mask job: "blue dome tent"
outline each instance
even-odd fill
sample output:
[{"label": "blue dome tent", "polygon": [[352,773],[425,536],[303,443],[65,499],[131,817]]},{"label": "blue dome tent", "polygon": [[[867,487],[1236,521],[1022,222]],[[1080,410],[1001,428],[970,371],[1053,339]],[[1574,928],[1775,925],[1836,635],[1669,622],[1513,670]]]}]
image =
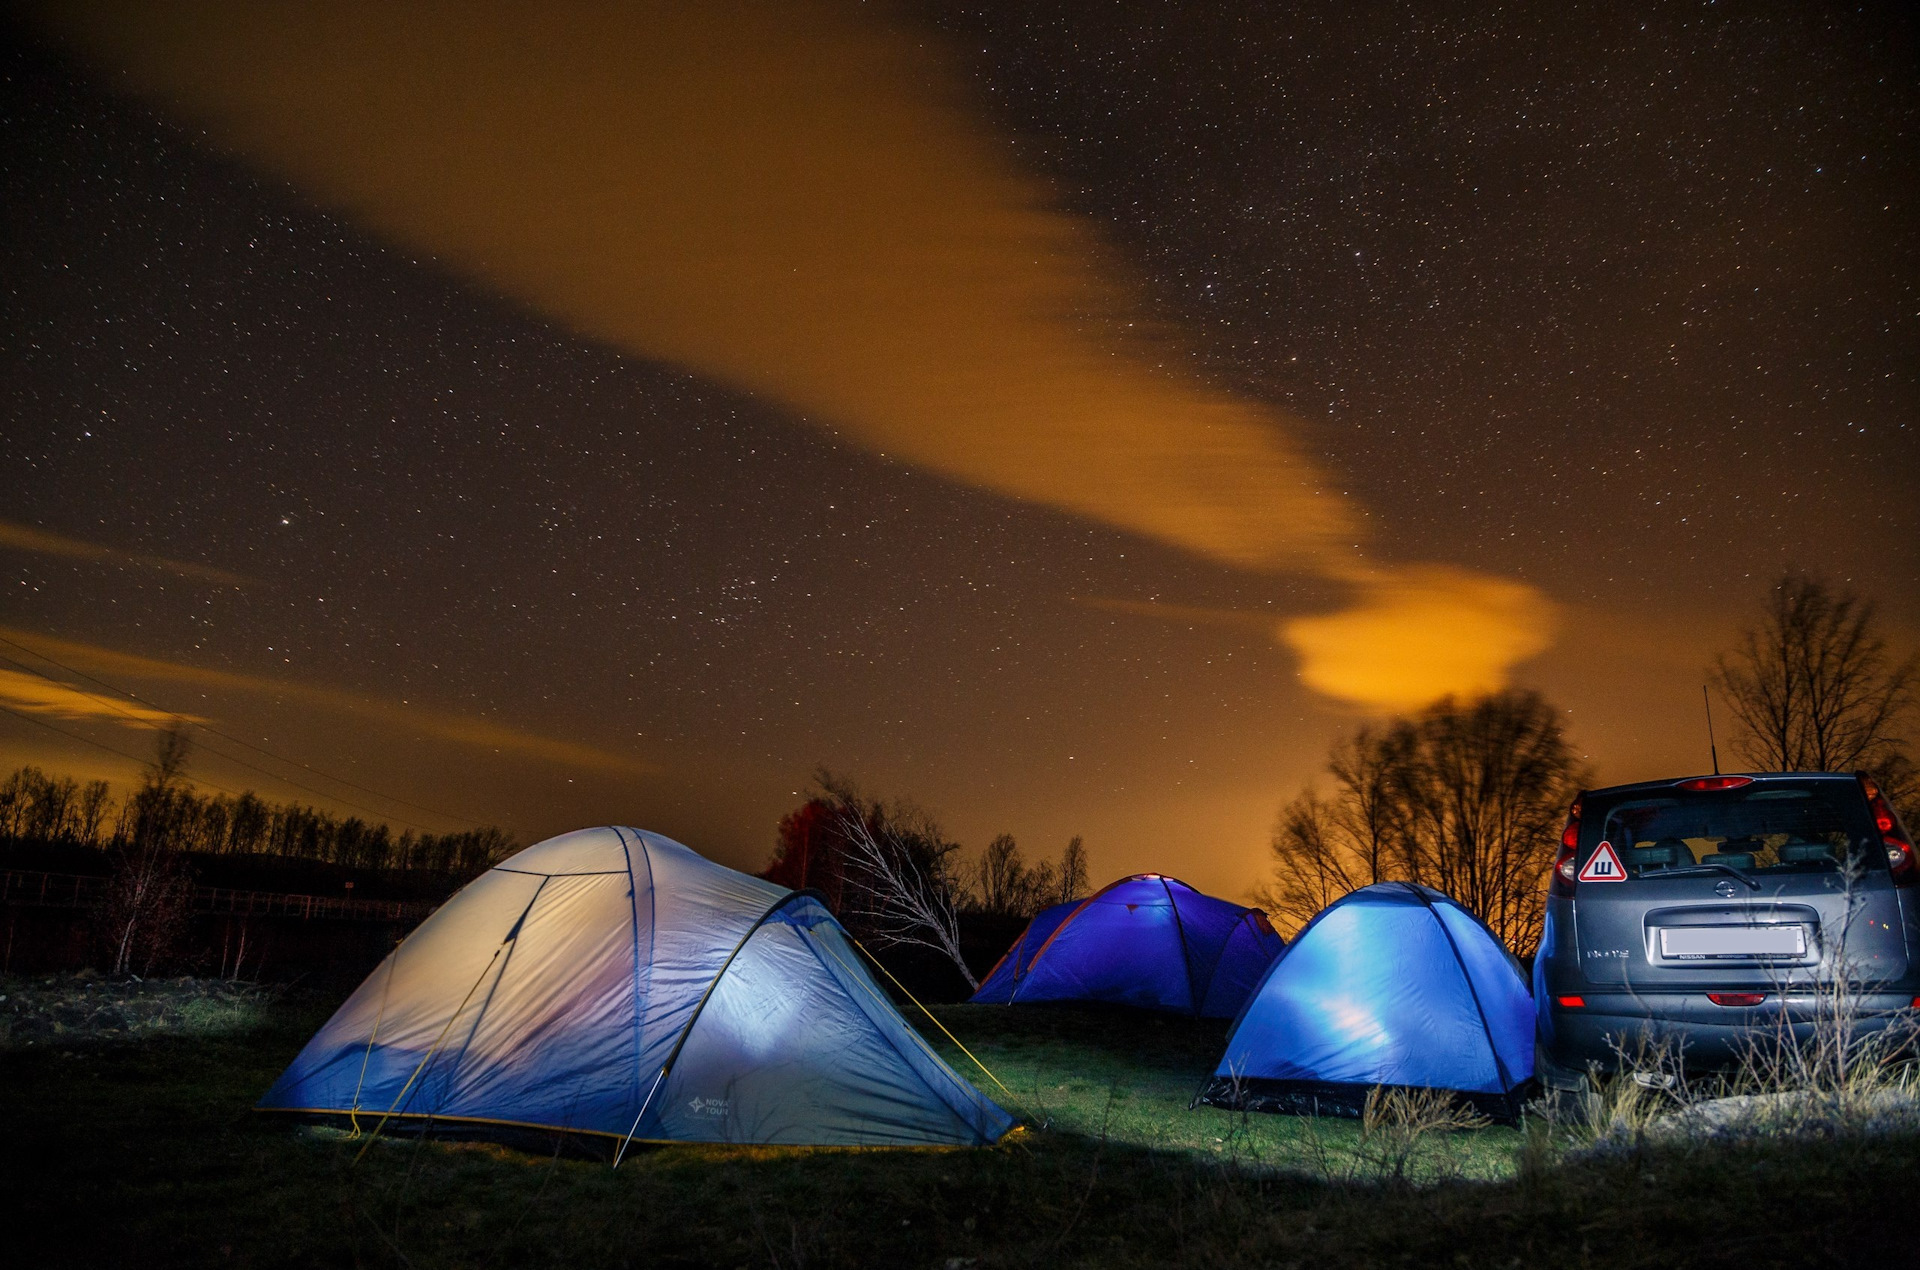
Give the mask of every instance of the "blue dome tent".
[{"label": "blue dome tent", "polygon": [[1521,1087],[1533,1076],[1534,1010],[1528,985],[1515,960],[1479,920],[1443,893],[1411,883],[1382,883],[1353,892],[1318,914],[1273,965],[1237,1020],[1213,1079],[1197,1101],[1230,1108],[1318,1114],[1358,1114],[1374,1086],[1446,1089],[1488,1114],[1507,1120],[1518,1117]]},{"label": "blue dome tent", "polygon": [[522,850],[468,885],[409,936],[337,1011],[261,1100],[261,1109],[350,1119],[362,1129],[397,1124],[511,1137],[531,1132],[599,1144],[616,1154],[630,1142],[713,1142],[880,1146],[975,1145],[996,1142],[1012,1125],[1010,1116],[951,1070],[903,1020],[860,962],[845,933],[818,899],[727,869],[664,837],[628,828],[597,828],[566,834]]},{"label": "blue dome tent", "polygon": [[1122,878],[1085,900],[1053,906],[1037,915],[971,999],[978,1004],[1094,1001],[1231,1019],[1284,944],[1260,911],[1208,896],[1177,880],[1151,873]]}]

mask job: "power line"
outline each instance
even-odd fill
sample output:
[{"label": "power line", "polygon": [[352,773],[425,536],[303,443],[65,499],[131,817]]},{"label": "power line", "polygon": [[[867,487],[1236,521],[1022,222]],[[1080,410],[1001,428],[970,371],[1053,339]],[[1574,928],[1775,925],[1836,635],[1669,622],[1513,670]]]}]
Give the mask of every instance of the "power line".
[{"label": "power line", "polygon": [[[280,762],[299,767],[322,778],[396,804],[412,808],[469,827],[477,827],[479,822],[435,808],[397,797],[322,770],[223,732],[203,722],[195,722],[192,726]],[[165,707],[4,636],[0,636],[0,642],[19,650],[150,708],[174,714]],[[426,832],[432,832],[404,818],[366,808],[334,795],[308,787],[214,750],[223,757],[317,796],[331,799],[381,817],[394,819]],[[31,667],[7,657],[11,663],[56,684],[60,682]],[[75,691],[84,691],[65,684],[60,684]]]}]

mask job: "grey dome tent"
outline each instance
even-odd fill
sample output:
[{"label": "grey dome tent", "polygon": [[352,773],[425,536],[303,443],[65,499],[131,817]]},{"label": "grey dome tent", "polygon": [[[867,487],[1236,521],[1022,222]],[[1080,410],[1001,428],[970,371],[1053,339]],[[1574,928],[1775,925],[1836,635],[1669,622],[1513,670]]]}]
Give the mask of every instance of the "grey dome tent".
[{"label": "grey dome tent", "polygon": [[948,1067],[904,1020],[868,973],[846,935],[818,899],[727,869],[660,835],[612,826],[562,835],[520,851],[467,886],[409,936],[337,1011],[260,1101],[261,1109],[350,1120],[362,1128],[394,1123],[482,1132],[541,1131],[623,1147],[633,1141],[885,1146],[974,1145],[996,1142],[1012,1125],[1011,1117]]}]

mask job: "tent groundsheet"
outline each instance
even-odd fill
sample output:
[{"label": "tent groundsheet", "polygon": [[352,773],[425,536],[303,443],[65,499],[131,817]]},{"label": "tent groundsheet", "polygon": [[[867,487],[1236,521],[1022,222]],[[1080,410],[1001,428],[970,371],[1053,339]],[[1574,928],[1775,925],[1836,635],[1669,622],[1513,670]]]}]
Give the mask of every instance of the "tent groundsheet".
[{"label": "tent groundsheet", "polygon": [[473,1130],[532,1130],[623,1146],[628,1142],[706,1142],[879,1146],[975,1145],[996,1142],[1012,1125],[1011,1117],[948,1067],[906,1023],[868,973],[841,927],[817,899],[725,868],[660,835],[611,826],[568,834],[528,847],[468,885],[407,938],[324,1025],[258,1104],[266,1110],[348,1118],[361,1129],[407,1125]]},{"label": "tent groundsheet", "polygon": [[1039,913],[973,996],[974,1003],[995,1004],[1089,1001],[1231,1019],[1284,945],[1261,911],[1206,895],[1182,882],[1156,874],[1141,874],[1116,881],[1087,899],[1051,907]]},{"label": "tent groundsheet", "polygon": [[1465,908],[1438,891],[1408,883],[1382,883],[1353,892],[1317,915],[1272,966],[1237,1021],[1213,1078],[1196,1101],[1229,1108],[1309,1114],[1359,1114],[1375,1086],[1449,1090],[1496,1119],[1514,1120],[1533,1068],[1534,1010],[1528,985],[1517,963],[1486,927]]}]

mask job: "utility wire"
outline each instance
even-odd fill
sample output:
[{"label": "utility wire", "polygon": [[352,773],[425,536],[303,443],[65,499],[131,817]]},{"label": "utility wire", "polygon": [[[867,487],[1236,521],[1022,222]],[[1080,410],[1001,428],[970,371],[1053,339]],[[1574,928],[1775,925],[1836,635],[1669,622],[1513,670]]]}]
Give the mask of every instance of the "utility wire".
[{"label": "utility wire", "polygon": [[[195,722],[193,726],[233,743],[280,762],[299,767],[322,778],[396,804],[412,808],[469,827],[477,827],[478,822],[435,808],[400,798],[319,769],[299,760],[295,760],[219,730],[205,723]],[[165,707],[142,697],[4,636],[0,636],[0,644],[5,644],[150,708],[165,711]],[[285,781],[290,785],[353,806],[357,805],[331,794],[312,790],[291,781]],[[43,673],[10,658],[5,658],[13,664],[50,682],[60,683]],[[385,814],[360,807],[372,814],[388,818]],[[400,817],[394,816],[404,824],[413,824]],[[242,760],[222,755],[246,766]],[[265,772],[276,779],[286,780],[270,772]],[[413,825],[425,832],[424,826]]]}]

